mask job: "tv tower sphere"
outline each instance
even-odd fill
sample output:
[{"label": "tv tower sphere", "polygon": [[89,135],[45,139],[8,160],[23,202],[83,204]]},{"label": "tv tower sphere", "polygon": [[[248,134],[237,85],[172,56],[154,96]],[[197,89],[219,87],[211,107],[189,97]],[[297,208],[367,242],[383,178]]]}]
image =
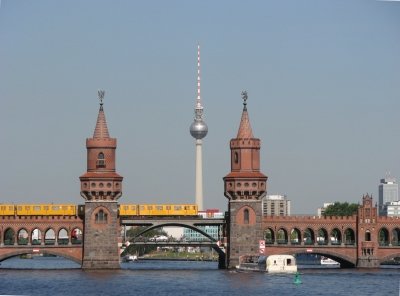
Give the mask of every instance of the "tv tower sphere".
[{"label": "tv tower sphere", "polygon": [[201,119],[199,120],[195,119],[193,123],[191,124],[190,129],[190,133],[194,138],[199,140],[200,139],[204,138],[207,134],[208,132],[208,128],[205,122]]}]

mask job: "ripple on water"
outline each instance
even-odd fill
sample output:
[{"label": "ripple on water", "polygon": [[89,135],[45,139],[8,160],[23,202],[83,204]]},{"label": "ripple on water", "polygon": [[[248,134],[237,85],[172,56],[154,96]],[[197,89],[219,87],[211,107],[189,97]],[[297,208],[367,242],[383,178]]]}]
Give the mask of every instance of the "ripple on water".
[{"label": "ripple on water", "polygon": [[[399,285],[400,271],[396,269],[363,270],[355,269],[331,269],[327,270],[315,269],[300,269],[300,275],[303,285],[293,285],[294,275],[275,275],[254,272],[246,273],[239,273],[227,270],[218,270],[216,262],[176,262],[144,261],[146,262],[122,264],[122,269],[114,271],[84,271],[77,269],[20,270],[0,269],[0,294],[29,295],[161,295],[227,295],[231,296],[276,295],[322,295],[326,296],[333,295],[399,295]],[[49,268],[54,268],[54,262],[60,268],[65,263],[55,259],[42,261]],[[1,267],[13,262],[3,261]],[[18,259],[14,259],[14,263],[19,264]]]}]

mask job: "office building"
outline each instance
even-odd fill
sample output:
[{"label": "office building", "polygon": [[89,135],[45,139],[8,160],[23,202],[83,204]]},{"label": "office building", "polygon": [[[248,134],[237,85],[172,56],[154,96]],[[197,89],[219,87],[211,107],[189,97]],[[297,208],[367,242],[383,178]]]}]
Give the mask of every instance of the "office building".
[{"label": "office building", "polygon": [[399,200],[398,195],[398,185],[395,178],[389,177],[384,178],[386,179],[381,179],[380,182],[378,189],[379,187],[379,211],[380,215],[386,215],[387,210],[386,209],[387,205],[388,205],[392,202],[396,202]]},{"label": "office building", "polygon": [[262,200],[262,204],[263,216],[290,216],[291,210],[291,209],[290,205],[291,201],[287,199],[286,195],[266,195]]},{"label": "office building", "polygon": [[[184,228],[183,233],[185,240],[190,241],[205,241],[210,240],[201,234],[200,233],[188,228]],[[219,211],[218,209],[208,209],[205,211],[199,211],[199,215],[203,217],[204,218],[224,218],[224,213]],[[203,227],[198,227],[201,229],[216,240],[219,240],[219,232],[220,230],[218,226],[201,226]]]}]

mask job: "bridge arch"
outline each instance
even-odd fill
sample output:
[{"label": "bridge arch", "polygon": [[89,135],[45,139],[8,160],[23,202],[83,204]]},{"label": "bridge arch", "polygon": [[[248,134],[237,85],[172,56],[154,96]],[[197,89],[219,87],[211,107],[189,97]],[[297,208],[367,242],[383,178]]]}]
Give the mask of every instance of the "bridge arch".
[{"label": "bridge arch", "polygon": [[336,227],[331,230],[329,240],[332,245],[340,245],[342,242],[342,234],[339,228]]},{"label": "bridge arch", "polygon": [[25,227],[21,227],[17,232],[17,244],[20,245],[27,245],[29,241],[29,234],[26,228]]},{"label": "bridge arch", "polygon": [[152,230],[159,228],[166,227],[180,227],[192,229],[192,230],[197,232],[203,235],[210,240],[211,244],[211,248],[215,250],[218,253],[219,257],[219,263],[218,261],[219,268],[225,268],[226,266],[226,256],[224,248],[221,248],[218,242],[218,241],[201,229],[195,226],[188,223],[180,222],[168,222],[164,223],[157,223],[153,225],[143,225],[141,226],[146,226],[148,227],[136,235],[133,239],[139,237],[145,233]]},{"label": "bridge arch", "polygon": [[60,227],[57,231],[57,243],[60,245],[65,245],[69,243],[71,241],[69,240],[70,236],[68,230],[64,227]]},{"label": "bridge arch", "polygon": [[[345,255],[338,252],[336,252],[329,250],[320,249],[312,251],[312,254],[323,256],[330,258],[340,263],[341,268],[346,268],[355,267],[356,265],[356,261],[355,259]],[[308,253],[303,249],[296,249],[298,250],[294,250],[292,254],[297,254]]]},{"label": "bridge arch", "polygon": [[75,245],[82,244],[83,240],[83,232],[81,228],[77,226],[73,226],[70,234],[70,238],[71,244]]},{"label": "bridge arch", "polygon": [[42,233],[43,233],[40,228],[36,227],[33,229],[32,229],[30,234],[31,242],[32,245],[40,245],[42,241]]},{"label": "bridge arch", "polygon": [[269,227],[264,230],[264,234],[263,237],[267,245],[268,244],[274,244],[275,240],[275,234],[273,229]]},{"label": "bridge arch", "polygon": [[301,244],[302,239],[301,234],[301,232],[299,228],[295,227],[291,229],[290,236],[290,243],[293,244]]},{"label": "bridge arch", "polygon": [[394,246],[399,246],[400,244],[400,229],[398,227],[394,227],[396,228],[392,229],[391,238],[391,244]]},{"label": "bridge arch", "polygon": [[55,230],[51,227],[48,227],[44,233],[44,241],[45,245],[54,245],[55,243],[56,238],[56,234]]},{"label": "bridge arch", "polygon": [[282,227],[277,228],[276,235],[276,242],[279,244],[287,244],[288,242],[289,233],[287,229],[285,227],[281,226]]},{"label": "bridge arch", "polygon": [[355,245],[356,241],[355,232],[352,228],[348,227],[350,228],[346,228],[346,230],[344,232],[344,244],[347,245]]},{"label": "bridge arch", "polygon": [[[82,260],[81,258],[70,255],[61,251],[55,250],[47,249],[45,250],[41,250],[41,254],[45,254],[57,256],[73,261],[78,264],[80,265],[82,264]],[[15,249],[0,255],[0,262],[8,259],[14,257],[26,254],[37,254],[32,250],[34,249]]]},{"label": "bridge arch", "polygon": [[389,244],[390,239],[389,238],[389,232],[387,228],[385,227],[381,227],[378,232],[378,244],[381,246],[388,246]]},{"label": "bridge arch", "polygon": [[4,230],[4,238],[3,236],[4,245],[14,245],[16,241],[15,232],[15,230],[11,227],[9,227]]},{"label": "bridge arch", "polygon": [[136,235],[135,238],[138,237],[151,230],[159,228],[172,226],[175,227],[182,227],[191,229],[203,235],[209,239],[213,242],[217,242],[218,241],[204,231],[199,228],[196,227],[188,224],[176,222],[177,223],[162,223],[148,226],[148,227],[141,232]]},{"label": "bridge arch", "polygon": [[380,257],[379,263],[382,264],[384,262],[390,261],[392,259],[398,257],[400,257],[400,251],[396,252],[395,252],[385,256],[381,258]]},{"label": "bridge arch", "polygon": [[327,230],[323,227],[322,227],[318,229],[317,243],[320,245],[324,245],[328,244],[329,239]]},{"label": "bridge arch", "polygon": [[305,245],[313,245],[315,242],[315,235],[314,231],[311,227],[307,227],[303,232],[303,240]]}]

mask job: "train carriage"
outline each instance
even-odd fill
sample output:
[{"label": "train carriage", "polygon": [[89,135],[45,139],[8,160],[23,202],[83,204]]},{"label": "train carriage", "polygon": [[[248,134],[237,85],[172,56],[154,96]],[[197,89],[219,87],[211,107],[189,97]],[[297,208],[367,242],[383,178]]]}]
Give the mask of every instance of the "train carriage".
[{"label": "train carriage", "polygon": [[137,216],[138,214],[138,205],[130,204],[120,204],[119,208],[119,212],[120,216]]},{"label": "train carriage", "polygon": [[0,207],[0,216],[14,216],[15,214],[15,206],[12,204],[1,204]]},{"label": "train carriage", "polygon": [[47,215],[56,215],[71,216],[75,216],[76,214],[76,205],[54,204],[48,206]]},{"label": "train carriage", "polygon": [[19,216],[76,216],[76,205],[66,204],[33,204],[35,205],[29,204],[31,205],[16,205],[16,214]]},{"label": "train carriage", "polygon": [[138,208],[139,212],[138,215],[143,216],[193,216],[198,214],[197,205],[181,204],[176,205],[168,204],[165,205],[161,204],[148,204],[146,205],[139,205]]}]

